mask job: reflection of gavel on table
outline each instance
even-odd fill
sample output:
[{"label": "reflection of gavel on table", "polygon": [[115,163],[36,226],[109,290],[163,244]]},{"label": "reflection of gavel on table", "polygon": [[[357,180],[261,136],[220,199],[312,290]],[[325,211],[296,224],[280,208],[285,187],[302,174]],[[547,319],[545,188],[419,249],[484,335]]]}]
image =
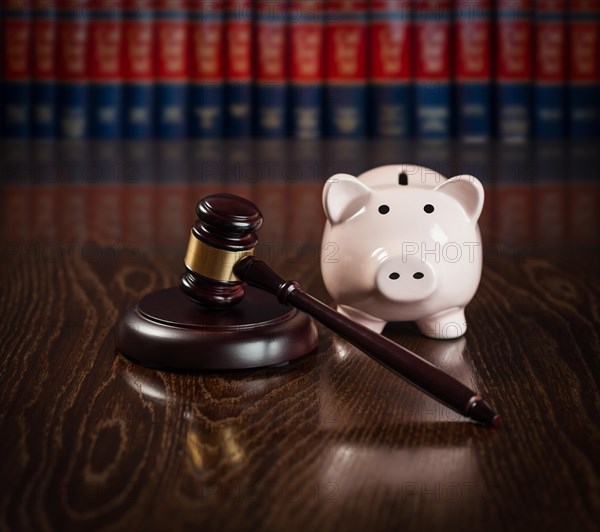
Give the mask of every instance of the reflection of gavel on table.
[{"label": "reflection of gavel on table", "polygon": [[215,194],[200,201],[197,206],[198,219],[192,230],[185,260],[186,270],[181,279],[181,287],[162,290],[148,295],[124,314],[116,328],[116,346],[122,353],[147,365],[158,367],[213,370],[257,367],[282,364],[313,351],[318,343],[316,330],[307,313],[360,349],[391,371],[457,412],[481,423],[497,426],[500,418],[482,399],[478,394],[417,355],[384,337],[352,321],[301,290],[297,282],[283,280],[262,261],[252,256],[257,240],[256,233],[262,222],[262,215],[254,204],[240,197],[228,194]]}]

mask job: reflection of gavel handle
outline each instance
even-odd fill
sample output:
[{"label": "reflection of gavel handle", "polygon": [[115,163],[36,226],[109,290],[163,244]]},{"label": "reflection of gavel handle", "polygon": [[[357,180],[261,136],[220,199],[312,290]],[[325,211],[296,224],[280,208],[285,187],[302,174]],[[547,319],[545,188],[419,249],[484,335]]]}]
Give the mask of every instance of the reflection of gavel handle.
[{"label": "reflection of gavel handle", "polygon": [[303,291],[295,281],[285,281],[265,263],[251,255],[238,261],[234,267],[234,273],[242,282],[274,294],[282,304],[288,304],[308,314],[367,354],[373,359],[397,375],[455,411],[478,422],[495,427],[499,424],[500,418],[482,399],[478,394],[416,354],[342,315]]}]

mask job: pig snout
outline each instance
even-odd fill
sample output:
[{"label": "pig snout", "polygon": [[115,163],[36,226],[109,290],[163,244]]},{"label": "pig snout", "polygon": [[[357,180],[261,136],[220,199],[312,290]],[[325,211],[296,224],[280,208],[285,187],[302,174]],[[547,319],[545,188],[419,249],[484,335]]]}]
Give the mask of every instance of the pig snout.
[{"label": "pig snout", "polygon": [[381,294],[392,301],[401,302],[411,302],[423,300],[429,296],[436,290],[438,279],[436,272],[430,264],[415,257],[399,255],[389,257],[382,261],[376,274],[376,285]]}]

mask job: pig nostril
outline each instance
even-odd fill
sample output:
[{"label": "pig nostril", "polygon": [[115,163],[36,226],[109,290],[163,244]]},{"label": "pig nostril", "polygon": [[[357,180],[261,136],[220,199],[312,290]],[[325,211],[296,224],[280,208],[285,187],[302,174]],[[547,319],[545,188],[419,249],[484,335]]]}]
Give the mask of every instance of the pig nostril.
[{"label": "pig nostril", "polygon": [[413,274],[413,278],[418,279],[420,279],[424,277],[424,274],[420,272],[417,272]]},{"label": "pig nostril", "polygon": [[395,280],[399,278],[401,276],[396,272],[394,272],[389,275],[389,277],[390,279]]}]

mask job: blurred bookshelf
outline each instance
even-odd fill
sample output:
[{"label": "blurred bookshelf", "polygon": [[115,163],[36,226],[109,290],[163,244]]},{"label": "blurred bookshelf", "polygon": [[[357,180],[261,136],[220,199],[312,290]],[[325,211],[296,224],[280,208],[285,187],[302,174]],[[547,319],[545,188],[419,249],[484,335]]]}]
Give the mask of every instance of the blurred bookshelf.
[{"label": "blurred bookshelf", "polygon": [[126,140],[239,139],[327,139],[458,140],[473,144],[498,140],[515,144],[539,140],[598,139],[600,127],[600,0],[408,0],[368,1],[34,0],[1,0],[0,10],[2,72],[0,104],[2,137],[10,139]]}]

